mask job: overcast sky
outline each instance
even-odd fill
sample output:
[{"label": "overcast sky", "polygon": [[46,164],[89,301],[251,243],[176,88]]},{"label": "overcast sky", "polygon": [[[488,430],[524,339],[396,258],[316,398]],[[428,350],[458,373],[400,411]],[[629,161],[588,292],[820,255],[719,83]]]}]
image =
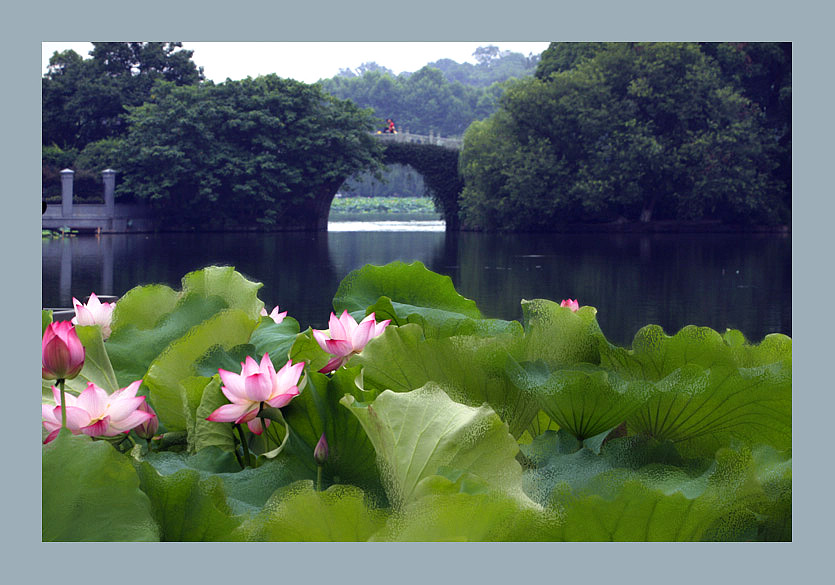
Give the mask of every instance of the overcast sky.
[{"label": "overcast sky", "polygon": [[[355,68],[366,62],[375,62],[392,70],[397,74],[406,71],[414,72],[426,64],[442,58],[449,58],[458,62],[476,62],[472,55],[476,48],[490,45],[526,55],[530,53],[539,54],[547,48],[549,42],[484,42],[183,42],[183,48],[194,51],[192,59],[198,66],[202,66],[206,77],[218,83],[230,78],[234,80],[272,73],[308,83],[335,76],[341,68]],[[72,49],[86,59],[93,45],[88,42],[42,42],[43,73],[53,52]]]}]

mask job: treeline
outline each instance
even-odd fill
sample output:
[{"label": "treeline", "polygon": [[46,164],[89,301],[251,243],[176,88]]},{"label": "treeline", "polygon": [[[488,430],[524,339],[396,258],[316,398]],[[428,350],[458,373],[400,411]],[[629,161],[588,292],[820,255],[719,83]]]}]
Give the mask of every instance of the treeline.
[{"label": "treeline", "polygon": [[460,200],[462,224],[475,229],[522,230],[553,230],[570,223],[719,220],[727,223],[784,224],[791,220],[791,43],[554,43],[542,54],[535,76],[514,82],[503,94],[498,110],[486,120],[472,123],[465,134],[460,166],[466,184]]},{"label": "treeline", "polygon": [[[115,195],[120,202],[130,198],[147,201],[162,225],[220,229],[232,227],[289,225],[320,229],[317,219],[328,216],[322,193],[334,194],[346,177],[359,172],[379,169],[382,146],[371,134],[375,125],[372,115],[351,102],[328,95],[320,87],[270,75],[218,84],[206,80],[179,43],[95,43],[90,59],[82,59],[72,51],[54,54],[43,80],[43,112],[44,175],[48,168],[74,166],[78,175],[95,174],[110,166],[120,172]],[[45,196],[50,183],[44,178]]]},{"label": "treeline", "polygon": [[539,57],[504,51],[493,45],[477,49],[474,54],[478,64],[458,63],[447,58],[428,64],[416,72],[404,72],[397,75],[392,71],[375,63],[365,63],[355,70],[344,69],[335,77],[318,81],[325,91],[342,99],[349,99],[361,107],[371,109],[380,122],[381,129],[386,118],[394,119],[399,129],[418,134],[439,133],[444,136],[460,136],[473,121],[485,118],[494,112],[508,80],[534,75]]},{"label": "treeline", "polygon": [[[575,223],[718,220],[726,223],[787,224],[791,219],[791,43],[553,43],[537,60],[482,47],[478,65],[454,67],[443,59],[414,73],[395,75],[372,64],[311,85],[271,75],[217,84],[207,80],[179,43],[94,43],[90,60],[70,51],[54,54],[42,83],[44,195],[58,195],[58,170],[72,166],[81,186],[99,196],[101,170],[109,167],[118,170],[117,197],[147,200],[163,222],[206,228],[251,225],[305,224],[312,217],[326,216],[320,194],[337,191],[345,177],[355,176],[344,190],[362,193],[362,184],[381,169],[382,143],[371,136],[386,116],[415,133],[465,134],[459,164],[465,186],[459,200],[462,225],[474,229],[551,231]],[[491,82],[488,71],[507,70],[504,64],[516,63],[518,78]],[[397,180],[388,182],[389,195],[410,182],[422,187],[400,167]],[[483,75],[480,88],[451,78]]]}]

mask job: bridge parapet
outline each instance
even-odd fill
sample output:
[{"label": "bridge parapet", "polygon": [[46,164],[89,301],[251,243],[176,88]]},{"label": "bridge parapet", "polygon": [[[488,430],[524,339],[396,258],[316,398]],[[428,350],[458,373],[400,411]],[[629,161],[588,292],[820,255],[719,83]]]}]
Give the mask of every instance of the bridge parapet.
[{"label": "bridge parapet", "polygon": [[452,149],[460,150],[463,142],[462,138],[458,137],[442,137],[431,132],[427,135],[414,134],[407,132],[399,132],[394,134],[386,133],[377,133],[373,135],[379,139],[390,142],[406,143],[427,144],[441,146]]}]

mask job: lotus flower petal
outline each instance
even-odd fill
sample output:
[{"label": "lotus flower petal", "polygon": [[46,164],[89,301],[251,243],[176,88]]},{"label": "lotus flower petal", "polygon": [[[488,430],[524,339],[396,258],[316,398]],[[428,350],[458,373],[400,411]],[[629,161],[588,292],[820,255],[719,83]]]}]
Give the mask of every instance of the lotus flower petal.
[{"label": "lotus flower petal", "polygon": [[269,314],[267,313],[266,308],[262,308],[261,313],[259,313],[263,316],[270,317],[276,324],[280,324],[287,315],[287,311],[279,313],[279,307],[277,304]]},{"label": "lotus flower petal", "polygon": [[566,307],[570,308],[574,312],[579,311],[579,304],[577,300],[573,299],[563,299],[560,304],[561,307]]},{"label": "lotus flower petal", "polygon": [[242,369],[241,375],[219,369],[219,374],[224,384],[220,389],[232,404],[220,406],[206,420],[218,422],[250,422],[258,413],[263,403],[279,408],[284,406],[299,393],[297,385],[305,363],[292,364],[290,359],[277,373],[267,352],[258,364],[250,355],[241,365]]},{"label": "lotus flower petal", "polygon": [[345,310],[338,319],[332,311],[329,321],[329,330],[326,332],[314,329],[312,333],[314,338],[323,350],[334,356],[319,372],[328,373],[342,366],[354,354],[361,352],[367,343],[373,338],[381,334],[390,322],[390,319],[376,324],[374,313],[369,314],[358,325],[354,318]]},{"label": "lotus flower petal", "polygon": [[[228,404],[220,407],[210,414],[207,420],[215,422],[240,422],[253,407],[252,404]],[[257,412],[257,404],[254,411]]]},{"label": "lotus flower petal", "polygon": [[84,326],[95,325],[101,326],[103,339],[107,339],[111,333],[112,312],[115,307],[115,303],[102,303],[94,293],[91,293],[90,297],[86,305],[82,303],[73,297],[73,304],[76,315],[73,319],[71,323]]},{"label": "lotus flower petal", "polygon": [[245,400],[246,395],[245,390],[244,378],[240,375],[223,369],[218,369],[219,376],[223,384],[221,389],[224,395],[232,402],[237,402],[240,400]]},{"label": "lotus flower petal", "polygon": [[83,433],[92,436],[112,436],[129,431],[136,426],[154,418],[154,414],[139,409],[145,401],[145,397],[135,395],[141,384],[141,379],[126,387],[120,389],[109,395],[93,383],[89,383],[77,398],[65,393],[66,405],[61,405],[60,391],[56,387],[52,388],[56,404],[53,408],[42,406],[42,421],[44,426],[50,433],[49,441],[53,439],[52,433],[61,423],[61,409],[66,407],[66,416],[67,428],[74,434]]},{"label": "lotus flower petal", "polygon": [[[263,434],[263,427],[261,421],[262,419],[256,417],[251,420],[247,421],[247,425],[251,432],[257,435]],[[267,427],[272,423],[268,418],[266,422]]]}]

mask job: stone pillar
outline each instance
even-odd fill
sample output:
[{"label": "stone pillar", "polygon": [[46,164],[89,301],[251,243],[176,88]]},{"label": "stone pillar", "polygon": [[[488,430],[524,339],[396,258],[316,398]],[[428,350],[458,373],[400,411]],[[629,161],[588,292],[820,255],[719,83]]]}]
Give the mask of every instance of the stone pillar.
[{"label": "stone pillar", "polygon": [[74,172],[70,169],[65,169],[60,171],[62,188],[62,215],[64,218],[68,218],[72,217],[73,211],[73,188]]},{"label": "stone pillar", "polygon": [[115,179],[116,171],[108,168],[102,172],[104,187],[104,201],[107,215],[111,218],[113,218],[115,214]]}]

